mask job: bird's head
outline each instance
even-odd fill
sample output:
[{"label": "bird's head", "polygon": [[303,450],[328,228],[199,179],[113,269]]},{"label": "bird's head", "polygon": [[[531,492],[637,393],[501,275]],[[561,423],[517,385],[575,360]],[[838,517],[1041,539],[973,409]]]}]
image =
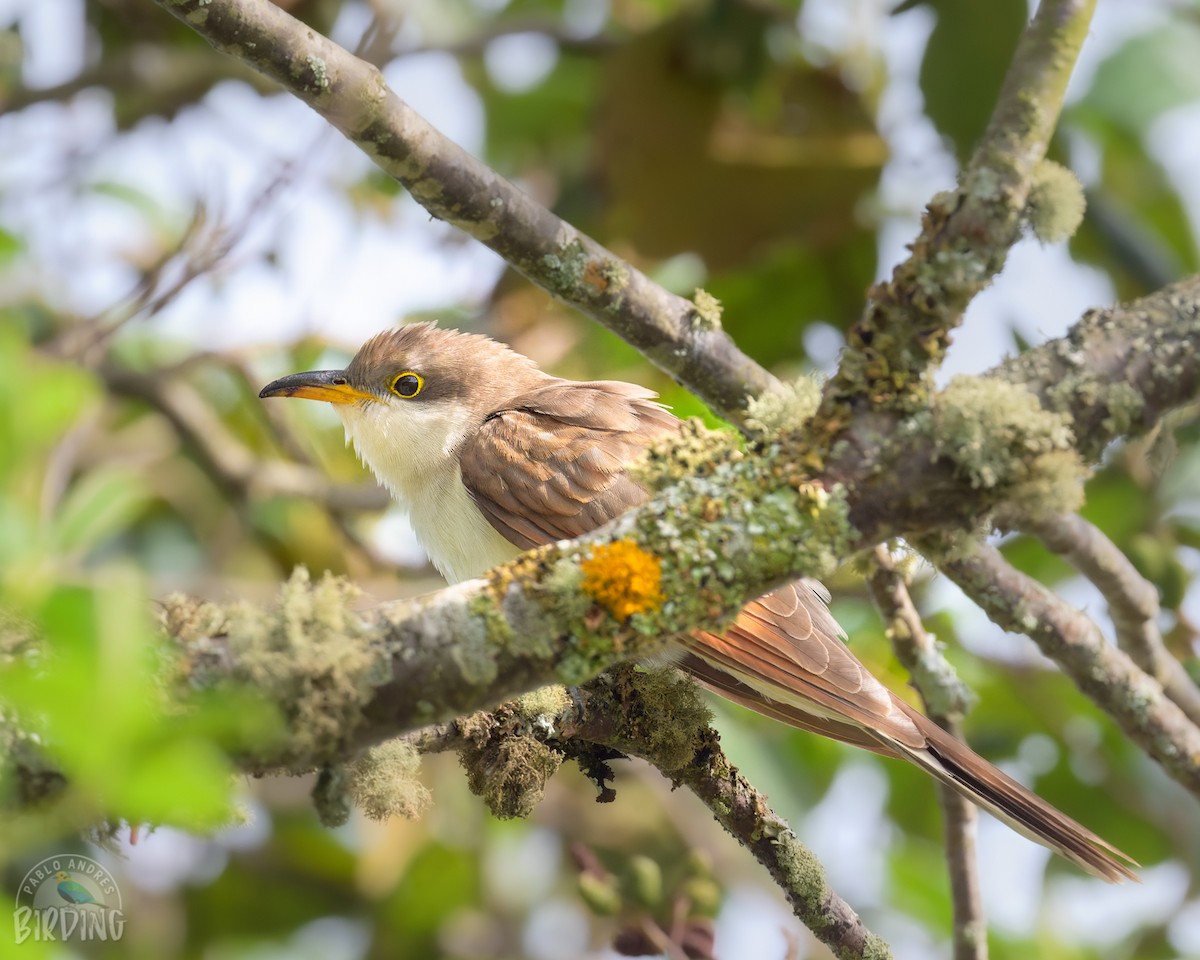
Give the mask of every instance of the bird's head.
[{"label": "bird's head", "polygon": [[547,379],[529,360],[488,337],[440,328],[430,323],[415,323],[378,334],[364,344],[345,369],[304,372],[282,377],[263,388],[259,397],[296,397],[330,402],[342,418],[348,439],[380,480],[402,499],[407,499],[408,488],[451,458],[461,438],[507,401]]}]

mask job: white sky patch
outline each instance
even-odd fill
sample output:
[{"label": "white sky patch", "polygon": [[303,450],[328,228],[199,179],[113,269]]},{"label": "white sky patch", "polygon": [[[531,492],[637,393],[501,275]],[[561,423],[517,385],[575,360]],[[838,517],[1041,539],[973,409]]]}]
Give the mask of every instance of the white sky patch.
[{"label": "white sky patch", "polygon": [[715,924],[715,953],[717,957],[744,957],[759,960],[783,960],[787,953],[788,943],[785,932],[796,928],[797,922],[794,916],[773,896],[761,888],[738,884],[728,890]]},{"label": "white sky patch", "polygon": [[522,93],[540,84],[554,68],[559,58],[558,44],[547,35],[539,33],[518,33],[497,37],[488,44],[484,53],[484,62],[491,80],[501,90],[511,93]]},{"label": "white sky patch", "polygon": [[851,760],[840,769],[821,801],[808,812],[799,828],[804,840],[824,865],[831,885],[848,901],[859,905],[881,902],[886,874],[886,859],[889,843],[885,806],[888,793],[887,776],[876,766]]},{"label": "white sky patch", "polygon": [[531,910],[522,933],[522,946],[530,960],[562,960],[562,958],[587,956],[587,949],[591,936],[591,920],[577,901],[557,897],[552,899],[544,900]]},{"label": "white sky patch", "polygon": [[1049,884],[1043,909],[1063,941],[1098,946],[1126,939],[1143,926],[1163,924],[1175,916],[1182,906],[1189,887],[1188,871],[1179,863],[1167,862],[1156,866],[1139,870],[1140,883],[1109,884],[1093,878],[1058,876]]}]

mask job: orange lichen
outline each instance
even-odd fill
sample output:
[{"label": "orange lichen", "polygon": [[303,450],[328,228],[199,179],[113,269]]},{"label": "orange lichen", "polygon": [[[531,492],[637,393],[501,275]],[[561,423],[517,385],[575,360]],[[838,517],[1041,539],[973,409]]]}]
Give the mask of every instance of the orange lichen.
[{"label": "orange lichen", "polygon": [[610,612],[617,619],[623,620],[631,615],[659,609],[665,600],[661,587],[661,563],[659,558],[631,541],[623,540],[597,546],[581,564],[583,573],[582,590]]}]

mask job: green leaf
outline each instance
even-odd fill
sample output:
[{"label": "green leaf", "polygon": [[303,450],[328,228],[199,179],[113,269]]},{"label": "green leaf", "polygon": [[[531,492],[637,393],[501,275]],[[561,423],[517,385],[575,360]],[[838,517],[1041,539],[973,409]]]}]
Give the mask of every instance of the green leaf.
[{"label": "green leaf", "polygon": [[1132,38],[1104,61],[1097,70],[1092,86],[1086,98],[1096,109],[1133,132],[1144,133],[1152,122],[1168,110],[1195,102],[1200,96],[1200,25],[1185,18],[1176,18],[1172,22]]},{"label": "green leaf", "polygon": [[7,265],[25,251],[26,245],[23,238],[0,226],[0,266]]},{"label": "green leaf", "polygon": [[55,516],[53,526],[53,543],[58,550],[67,553],[86,553],[127,528],[147,507],[150,495],[143,478],[133,471],[120,467],[101,467],[83,476],[70,490]]},{"label": "green leaf", "polygon": [[965,159],[973,151],[986,128],[1015,48],[1018,37],[1028,18],[1028,7],[1025,0],[990,0],[986,2],[964,2],[960,0],[926,0],[925,4],[936,13],[937,21],[926,48],[920,71],[920,84],[927,113],[941,133],[953,140],[959,159]]}]

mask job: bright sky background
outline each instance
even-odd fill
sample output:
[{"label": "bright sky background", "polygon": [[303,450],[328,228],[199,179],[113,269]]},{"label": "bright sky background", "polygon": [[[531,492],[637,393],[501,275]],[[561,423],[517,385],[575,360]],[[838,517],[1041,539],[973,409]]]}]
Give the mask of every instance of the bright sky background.
[{"label": "bright sky background", "polygon": [[[369,162],[305,106],[284,93],[266,100],[238,84],[227,83],[170,123],[150,121],[114,140],[109,103],[98,90],[0,119],[0,224],[28,239],[31,271],[0,281],[46,289],[55,305],[87,315],[107,309],[131,291],[137,276],[126,260],[155,245],[142,210],[85,188],[100,181],[131,185],[151,198],[169,224],[185,222],[196,200],[203,197],[213,214],[248,227],[227,267],[218,275],[192,284],[156,322],[188,343],[219,347],[269,345],[313,330],[351,347],[408,313],[459,301],[482,303],[503,267],[494,254],[430,218],[406,196],[383,218],[352,217],[336,186],[358,180]],[[893,212],[880,236],[880,273],[887,274],[917,230],[917,214],[932,194],[952,185],[956,165],[931,125],[922,118],[917,75],[932,16],[923,9],[880,20],[884,0],[807,0],[800,21],[810,42],[834,51],[866,41],[884,51],[891,81],[878,118],[892,152],[882,183],[881,207]],[[1025,930],[1051,911],[1065,938],[1107,940],[1139,922],[1178,910],[1186,894],[1186,874],[1172,865],[1144,872],[1141,887],[1108,888],[1099,883],[1059,877],[1044,892],[1036,875],[1048,853],[984,817],[979,843],[989,921],[1000,930]],[[972,304],[942,376],[981,371],[1011,346],[1010,324],[1034,342],[1061,334],[1087,307],[1111,303],[1114,293],[1103,274],[1072,262],[1065,248],[1024,241],[1014,249],[1002,277]],[[888,837],[833,828],[836,823],[879,823],[887,783],[870,765],[849,764],[816,809],[781,810],[828,865],[832,881],[850,901],[867,907],[878,901],[882,877],[861,865],[880,858]],[[443,132],[475,154],[483,143],[484,110],[451,56],[431,53],[406,57],[385,70],[391,87]],[[74,77],[84,59],[85,37],[76,32],[82,0],[0,0],[0,29],[19,21],[28,56],[25,80],[47,87]],[[221,847],[256,842],[253,826],[230,832],[217,847],[166,830],[131,850],[130,874],[149,885],[209,875],[222,864]],[[740,944],[742,956],[781,956],[782,929],[795,923],[774,898],[748,887],[733,890],[720,922],[719,943]],[[1085,90],[1098,63],[1126,38],[1162,20],[1169,0],[1102,0],[1070,92]],[[1190,204],[1193,221],[1200,224],[1200,112],[1189,108],[1164,117],[1156,131],[1156,152]],[[515,36],[491,44],[485,61],[497,82],[514,90],[537,83],[554,64],[555,51],[543,38]],[[537,916],[538,942],[569,944],[587,921],[576,905],[555,901]],[[1014,647],[942,579],[933,602],[952,605],[990,651]],[[919,927],[875,921],[901,957],[924,957],[931,947]],[[1192,902],[1173,929],[1180,953],[1200,955],[1200,905]],[[829,369],[842,342],[833,327],[815,327],[806,340],[815,363]],[[340,946],[327,954],[354,956],[355,930],[335,926],[305,932]],[[283,164],[297,164],[296,180],[259,209],[248,212]],[[602,21],[603,4],[581,0],[572,6],[575,28],[584,36]],[[405,543],[404,520],[394,515],[381,527],[381,543]],[[1041,761],[1035,744],[1008,768],[1017,777],[1033,772]],[[334,38],[352,47],[366,24],[342,18]],[[254,254],[271,246],[279,251],[279,269],[263,268]],[[778,773],[746,766],[751,778],[768,788]],[[1100,608],[1096,595],[1083,592],[1075,600]],[[1079,156],[1076,170],[1088,179],[1088,156]],[[147,17],[163,15],[147,2]]]}]

